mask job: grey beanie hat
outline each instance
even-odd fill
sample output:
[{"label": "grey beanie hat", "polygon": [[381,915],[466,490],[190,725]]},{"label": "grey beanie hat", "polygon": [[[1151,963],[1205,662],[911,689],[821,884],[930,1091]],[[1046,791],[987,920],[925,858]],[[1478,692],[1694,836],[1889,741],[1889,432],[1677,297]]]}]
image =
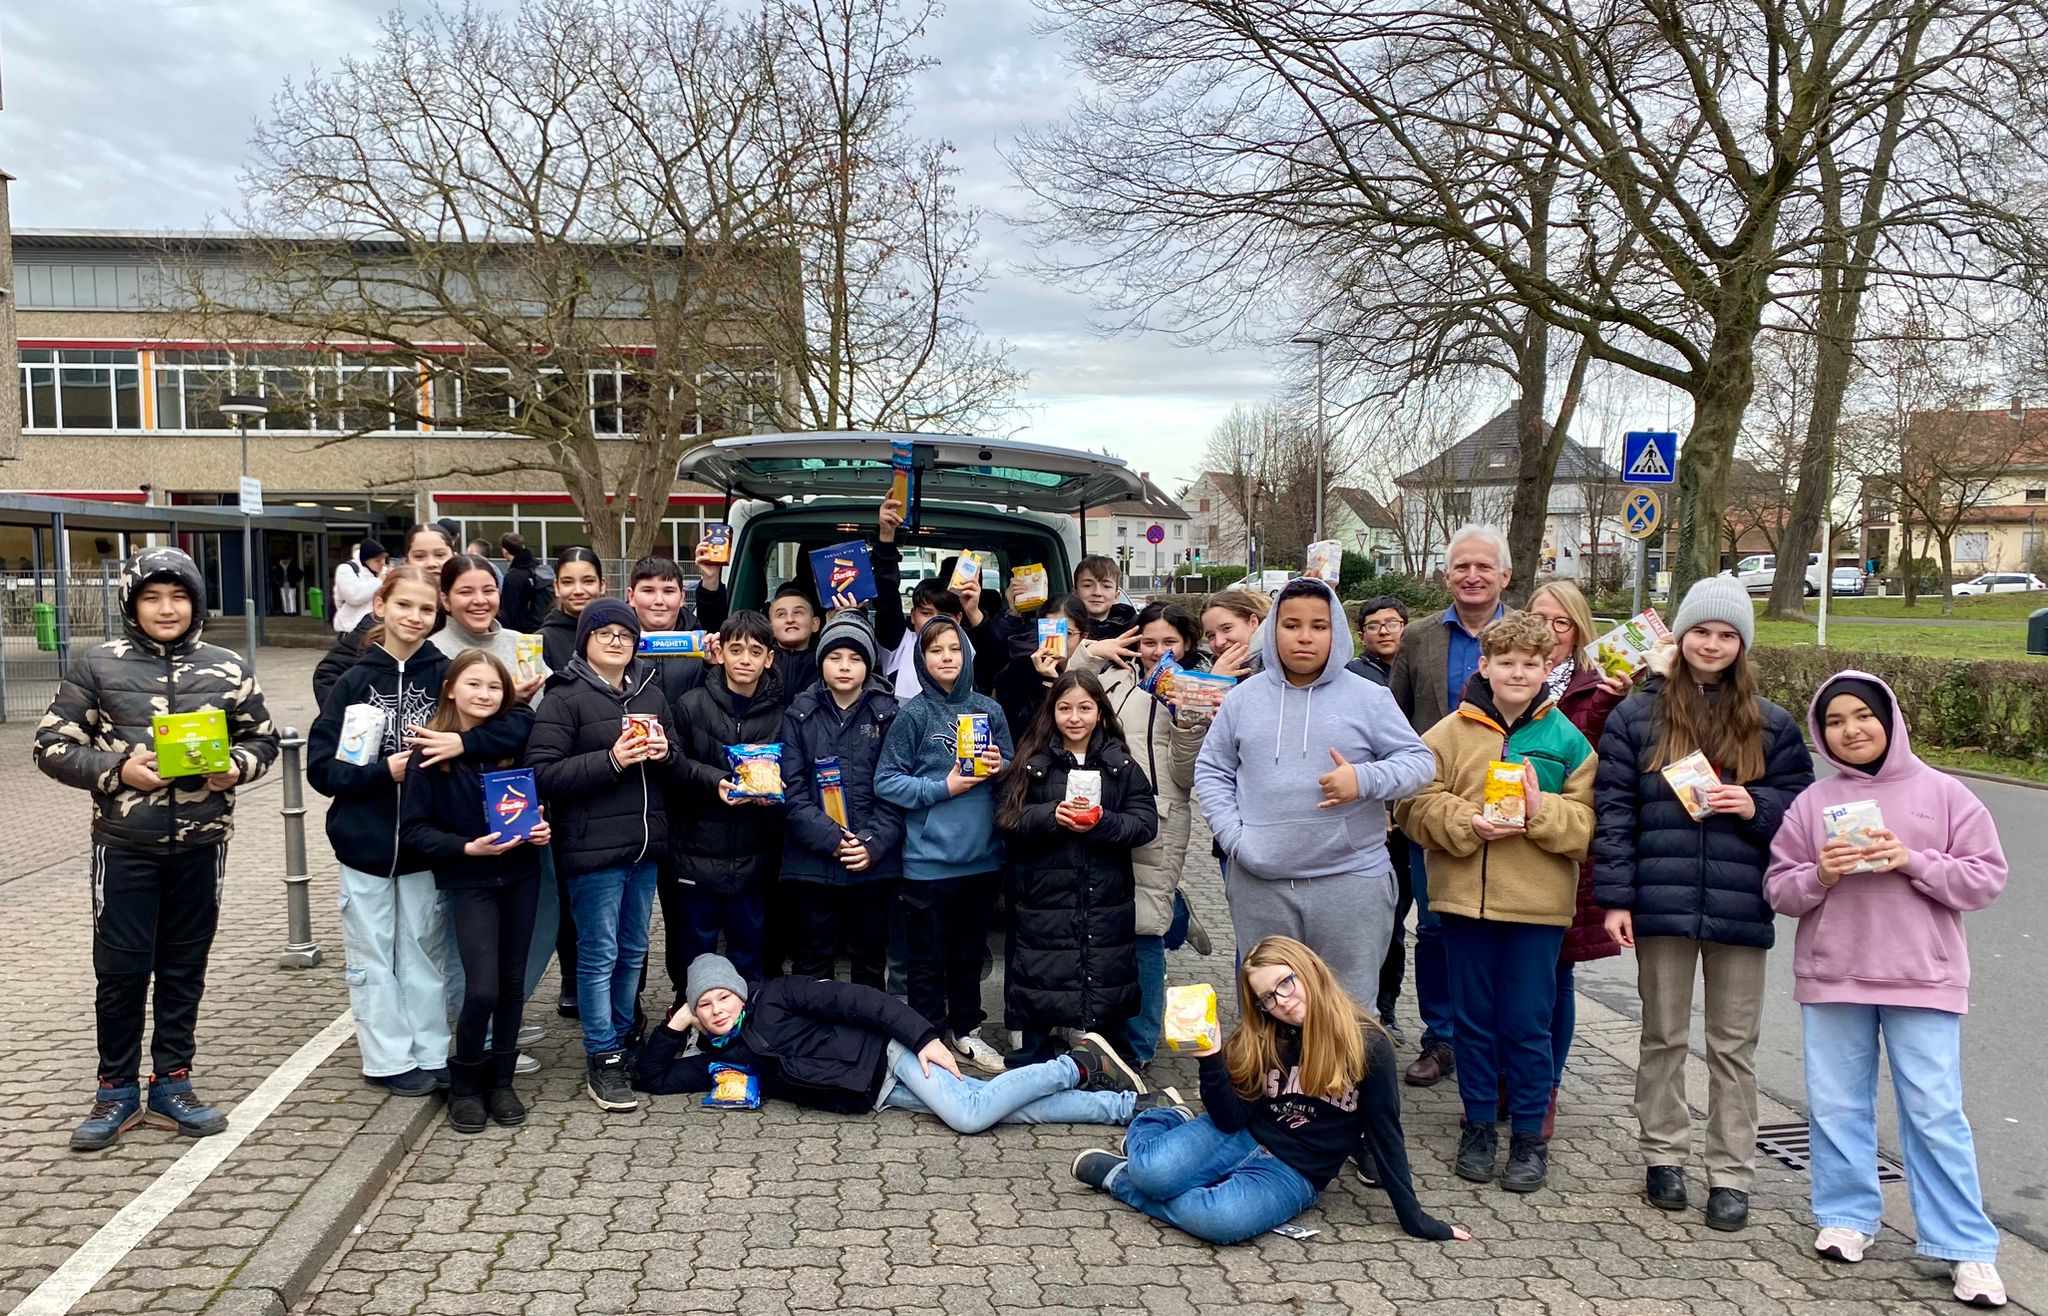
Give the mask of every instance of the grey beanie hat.
[{"label": "grey beanie hat", "polygon": [[1754,609],[1745,587],[1732,576],[1718,575],[1697,580],[1684,596],[1670,628],[1675,637],[1681,637],[1693,627],[1706,622],[1722,622],[1734,629],[1740,637],[1746,651],[1754,646]]},{"label": "grey beanie hat", "polygon": [[834,614],[826,623],[820,634],[815,655],[820,663],[831,650],[842,647],[853,647],[860,653],[872,674],[877,673],[878,653],[878,642],[872,627],[864,615],[849,611]]},{"label": "grey beanie hat", "polygon": [[704,953],[695,958],[687,968],[685,990],[685,1003],[694,1008],[708,990],[725,989],[745,1001],[750,994],[745,980],[726,957],[713,953]]}]

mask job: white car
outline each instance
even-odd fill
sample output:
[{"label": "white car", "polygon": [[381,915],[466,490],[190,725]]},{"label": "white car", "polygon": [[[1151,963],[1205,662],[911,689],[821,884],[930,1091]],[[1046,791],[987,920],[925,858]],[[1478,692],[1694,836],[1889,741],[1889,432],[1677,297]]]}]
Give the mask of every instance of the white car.
[{"label": "white car", "polygon": [[2033,574],[2012,572],[1984,573],[1972,580],[1955,584],[1952,589],[1953,596],[1967,596],[1997,593],[2038,591],[2048,590],[2048,583]]},{"label": "white car", "polygon": [[[1758,554],[1742,558],[1731,571],[1721,573],[1733,576],[1751,596],[1762,596],[1771,593],[1776,574],[1777,556],[1773,554]],[[1820,593],[1823,569],[1821,565],[1820,556],[1817,552],[1808,555],[1804,595],[1814,597]]]}]

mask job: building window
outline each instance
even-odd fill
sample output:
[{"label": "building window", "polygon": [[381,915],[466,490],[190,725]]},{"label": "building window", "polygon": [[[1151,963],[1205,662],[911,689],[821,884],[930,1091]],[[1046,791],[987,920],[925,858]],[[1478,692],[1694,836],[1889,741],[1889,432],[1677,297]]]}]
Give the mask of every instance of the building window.
[{"label": "building window", "polygon": [[2048,502],[2048,488],[2029,488],[2024,491],[2024,501],[2028,503],[2035,503]]},{"label": "building window", "polygon": [[1205,514],[1211,512],[1211,500],[1207,498],[1203,498],[1199,500],[1198,511]]},{"label": "building window", "polygon": [[1175,522],[1173,528],[1173,536],[1176,540],[1180,540],[1184,538],[1184,524],[1180,522]]},{"label": "building window", "polygon": [[1959,562],[1983,563],[1987,558],[1989,546],[1989,532],[1962,532],[1955,537],[1953,549],[1953,560]]},{"label": "building window", "polygon": [[142,424],[140,363],[138,352],[94,349],[25,349],[20,352],[23,427],[38,429],[106,430],[139,429]]}]

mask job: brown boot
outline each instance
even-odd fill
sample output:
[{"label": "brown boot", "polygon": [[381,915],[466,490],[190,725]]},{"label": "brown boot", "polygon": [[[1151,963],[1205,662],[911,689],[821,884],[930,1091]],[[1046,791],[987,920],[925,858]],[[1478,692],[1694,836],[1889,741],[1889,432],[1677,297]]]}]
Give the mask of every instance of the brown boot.
[{"label": "brown boot", "polygon": [[1455,1072],[1455,1060],[1450,1046],[1439,1041],[1425,1047],[1416,1061],[1408,1067],[1404,1077],[1408,1085],[1423,1087],[1433,1086]]}]

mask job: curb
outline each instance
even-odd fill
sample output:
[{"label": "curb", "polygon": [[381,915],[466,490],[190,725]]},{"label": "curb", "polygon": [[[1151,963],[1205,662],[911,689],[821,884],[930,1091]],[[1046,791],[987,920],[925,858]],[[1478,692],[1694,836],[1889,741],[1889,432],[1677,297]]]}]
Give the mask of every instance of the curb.
[{"label": "curb", "polygon": [[433,1095],[423,1099],[390,1097],[275,1227],[232,1278],[202,1310],[215,1316],[286,1316],[331,1259],[349,1239],[356,1224],[382,1192],[403,1159],[422,1142],[442,1113],[443,1103]]},{"label": "curb", "polygon": [[1977,770],[1938,764],[1928,764],[1938,770],[1953,776],[2036,790],[2048,790],[2048,783]]}]

